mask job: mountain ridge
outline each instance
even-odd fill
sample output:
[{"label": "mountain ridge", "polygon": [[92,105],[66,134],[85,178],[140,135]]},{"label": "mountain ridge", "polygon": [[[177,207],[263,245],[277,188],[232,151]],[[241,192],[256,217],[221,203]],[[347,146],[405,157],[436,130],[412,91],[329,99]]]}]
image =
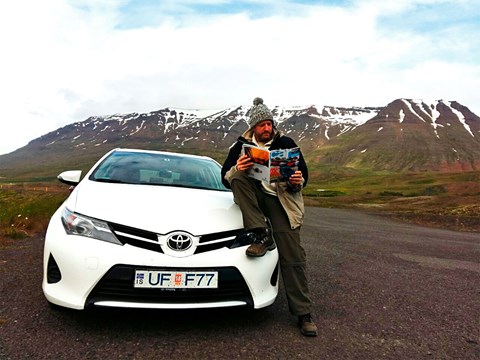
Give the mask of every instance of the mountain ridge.
[{"label": "mountain ridge", "polygon": [[[432,104],[405,99],[396,99],[361,127],[349,134],[347,139],[337,139],[336,155],[323,159],[328,163],[339,163],[345,166],[367,166],[379,169],[403,171],[468,171],[480,169],[480,118],[474,114],[466,107],[456,102],[438,101]],[[380,132],[389,141],[378,141],[377,137]],[[352,144],[356,147],[351,148]]]},{"label": "mountain ridge", "polygon": [[[426,102],[419,99],[396,99],[383,107],[288,106],[270,106],[277,128],[298,142],[308,161],[330,166],[395,171],[467,171],[480,169],[480,118],[463,105],[455,101],[438,100]],[[65,126],[34,139],[25,146],[9,154],[0,155],[0,177],[13,173],[25,172],[42,173],[41,168],[49,164],[66,165],[73,159],[80,165],[90,163],[111,149],[117,147],[134,147],[173,151],[203,153],[220,157],[248,127],[249,106],[241,105],[212,111],[166,108],[145,113],[135,113],[94,116]]]}]

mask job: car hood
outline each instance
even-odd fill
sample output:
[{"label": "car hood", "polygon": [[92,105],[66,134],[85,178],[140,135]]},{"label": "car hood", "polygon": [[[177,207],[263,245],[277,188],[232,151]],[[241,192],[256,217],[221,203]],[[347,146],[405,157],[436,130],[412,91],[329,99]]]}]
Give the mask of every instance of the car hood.
[{"label": "car hood", "polygon": [[118,184],[96,182],[85,179],[74,190],[66,202],[66,206],[72,211],[98,219],[163,234],[178,230],[186,231],[194,235],[199,235],[242,228],[243,224],[242,217],[240,210],[233,200],[233,194],[228,191],[217,191],[165,186]]}]

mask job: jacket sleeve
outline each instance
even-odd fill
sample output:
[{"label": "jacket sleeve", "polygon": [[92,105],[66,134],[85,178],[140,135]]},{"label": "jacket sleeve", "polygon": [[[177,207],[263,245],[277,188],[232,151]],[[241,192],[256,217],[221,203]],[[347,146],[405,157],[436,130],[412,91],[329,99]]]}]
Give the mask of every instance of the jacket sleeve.
[{"label": "jacket sleeve", "polygon": [[242,147],[242,142],[237,141],[230,149],[227,157],[222,167],[221,173],[223,185],[229,189],[231,188],[228,179],[232,173],[232,171],[236,171],[234,167],[235,167],[237,161],[240,156]]},{"label": "jacket sleeve", "polygon": [[305,188],[307,184],[308,180],[308,176],[309,176],[308,172],[308,168],[305,160],[302,153],[300,151],[299,169],[302,173],[302,175],[304,179],[303,188]]}]

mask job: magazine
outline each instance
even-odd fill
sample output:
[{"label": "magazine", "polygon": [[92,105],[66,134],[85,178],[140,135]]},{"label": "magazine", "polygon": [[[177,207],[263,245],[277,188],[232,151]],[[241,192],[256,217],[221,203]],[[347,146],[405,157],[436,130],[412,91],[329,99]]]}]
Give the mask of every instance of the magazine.
[{"label": "magazine", "polygon": [[248,144],[243,144],[243,153],[251,158],[254,164],[253,167],[248,170],[247,174],[251,177],[261,181],[264,181],[269,183],[277,181],[286,180],[296,171],[297,171],[300,157],[300,149],[299,147],[288,149],[267,150],[267,149]]}]

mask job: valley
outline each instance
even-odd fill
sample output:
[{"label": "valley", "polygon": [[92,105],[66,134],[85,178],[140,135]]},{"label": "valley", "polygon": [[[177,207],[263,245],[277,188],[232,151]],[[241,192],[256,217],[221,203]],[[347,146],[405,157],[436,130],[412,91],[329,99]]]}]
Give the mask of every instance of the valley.
[{"label": "valley", "polygon": [[[459,102],[439,100],[431,102],[409,99],[397,99],[383,107],[287,106],[271,106],[277,129],[293,138],[301,148],[309,168],[309,184],[304,190],[306,205],[322,207],[354,208],[424,225],[463,231],[480,231],[480,118]],[[16,186],[27,192],[32,188],[61,186],[55,178],[61,171],[77,169],[85,171],[109,150],[119,147],[149,149],[206,155],[223,164],[229,147],[247,128],[249,106],[235,106],[208,114],[204,112],[167,108],[142,114],[137,113],[90,117],[86,120],[67,125],[31,141],[27,145],[8,154],[0,155],[0,190]],[[9,226],[9,219],[3,217],[3,226]],[[11,201],[12,206],[21,206],[22,202]]]}]

